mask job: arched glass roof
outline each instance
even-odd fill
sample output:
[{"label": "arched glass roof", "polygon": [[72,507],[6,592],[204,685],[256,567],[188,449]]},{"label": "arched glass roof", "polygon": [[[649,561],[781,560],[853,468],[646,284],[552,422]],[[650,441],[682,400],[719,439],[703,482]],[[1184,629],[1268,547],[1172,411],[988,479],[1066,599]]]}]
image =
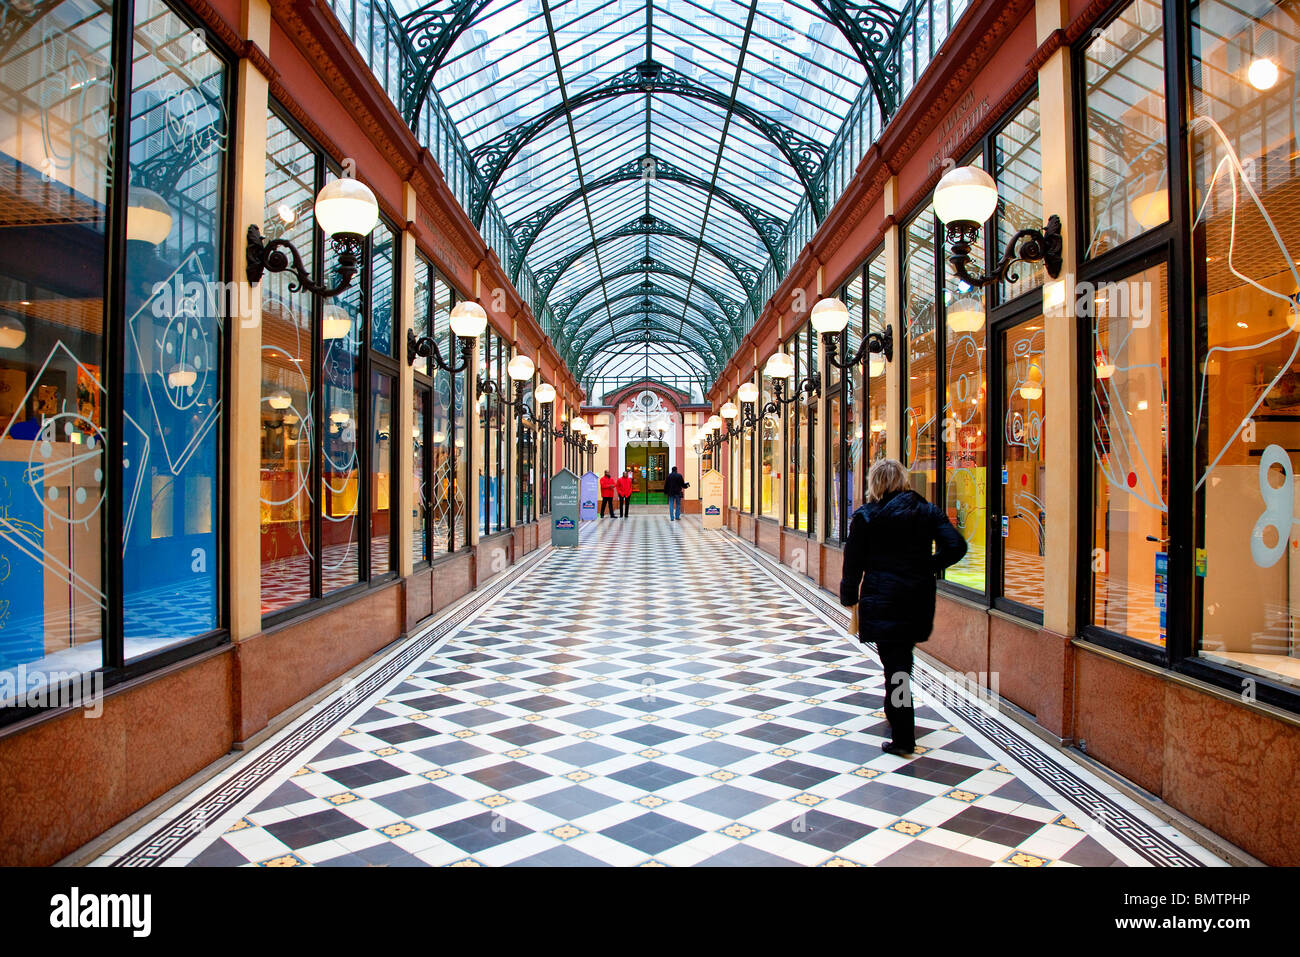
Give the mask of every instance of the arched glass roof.
[{"label": "arched glass roof", "polygon": [[536,299],[550,307],[552,335],[578,377],[689,376],[706,388],[738,343],[745,317],[758,314],[765,298],[763,276],[785,272],[790,223],[800,216],[820,222],[829,200],[824,166],[851,113],[869,102],[886,119],[897,106],[903,57],[899,41],[916,2],[854,3],[847,0],[430,0],[393,0],[404,38],[401,107],[415,129],[432,100],[454,125],[477,172],[466,209],[481,228],[499,214],[516,246],[509,263],[517,283],[524,272]]}]

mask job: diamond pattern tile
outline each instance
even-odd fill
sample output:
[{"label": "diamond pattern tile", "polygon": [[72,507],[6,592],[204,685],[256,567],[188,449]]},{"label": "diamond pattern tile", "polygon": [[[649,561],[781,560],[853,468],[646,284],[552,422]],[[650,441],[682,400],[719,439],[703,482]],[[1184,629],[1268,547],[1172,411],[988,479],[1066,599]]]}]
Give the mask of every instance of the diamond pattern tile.
[{"label": "diamond pattern tile", "polygon": [[[172,863],[211,866],[286,864],[365,866],[483,865],[576,866],[667,864],[671,866],[964,865],[1024,864],[1032,859],[1058,866],[1144,863],[1110,832],[1073,824],[1081,812],[940,703],[921,700],[917,712],[919,756],[906,760],[882,753],[881,674],[877,660],[810,604],[805,588],[762,566],[762,560],[730,535],[648,514],[586,527],[579,548],[543,552],[399,672],[319,731],[299,755],[212,820],[203,820]],[[258,760],[254,750],[227,774]]]}]

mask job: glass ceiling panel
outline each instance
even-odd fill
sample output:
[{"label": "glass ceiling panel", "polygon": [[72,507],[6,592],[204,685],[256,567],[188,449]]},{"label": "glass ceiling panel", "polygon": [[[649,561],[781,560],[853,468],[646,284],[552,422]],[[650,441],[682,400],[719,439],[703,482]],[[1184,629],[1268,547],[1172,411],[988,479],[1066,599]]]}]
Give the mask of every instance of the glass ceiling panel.
[{"label": "glass ceiling panel", "polygon": [[[407,0],[393,0],[417,63],[429,91],[456,127],[480,176],[467,190],[476,220],[496,206],[545,302],[556,310],[557,344],[591,344],[598,329],[608,337],[611,322],[628,337],[642,334],[633,313],[648,296],[653,342],[612,343],[591,360],[587,375],[621,375],[626,365],[650,361],[649,375],[697,374],[708,368],[745,330],[737,327],[758,309],[757,277],[770,265],[783,275],[790,223],[810,213],[814,228],[832,199],[821,169],[849,115],[871,101],[867,63],[886,53],[851,42],[845,6],[836,0]],[[887,34],[905,0],[885,0],[879,20]]]}]

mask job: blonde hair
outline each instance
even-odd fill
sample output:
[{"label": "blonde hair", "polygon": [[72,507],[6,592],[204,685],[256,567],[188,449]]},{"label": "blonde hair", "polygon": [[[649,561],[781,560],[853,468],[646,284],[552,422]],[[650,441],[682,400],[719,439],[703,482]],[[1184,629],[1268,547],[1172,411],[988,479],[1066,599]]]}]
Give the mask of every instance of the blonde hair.
[{"label": "blonde hair", "polygon": [[896,459],[882,459],[871,465],[867,478],[867,501],[878,501],[893,492],[901,491],[909,487],[909,471]]}]

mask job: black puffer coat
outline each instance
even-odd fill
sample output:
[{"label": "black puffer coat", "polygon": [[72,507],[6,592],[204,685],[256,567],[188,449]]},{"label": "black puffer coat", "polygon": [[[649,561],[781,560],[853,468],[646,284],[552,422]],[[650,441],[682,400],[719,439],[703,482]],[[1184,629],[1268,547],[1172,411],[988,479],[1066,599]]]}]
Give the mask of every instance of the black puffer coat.
[{"label": "black puffer coat", "polygon": [[945,513],[912,490],[892,493],[880,501],[866,503],[853,514],[845,548],[840,594],[841,605],[859,604],[859,637],[862,642],[924,642],[932,631],[935,610],[936,574],[961,559],[968,549],[965,541],[949,521]]}]

